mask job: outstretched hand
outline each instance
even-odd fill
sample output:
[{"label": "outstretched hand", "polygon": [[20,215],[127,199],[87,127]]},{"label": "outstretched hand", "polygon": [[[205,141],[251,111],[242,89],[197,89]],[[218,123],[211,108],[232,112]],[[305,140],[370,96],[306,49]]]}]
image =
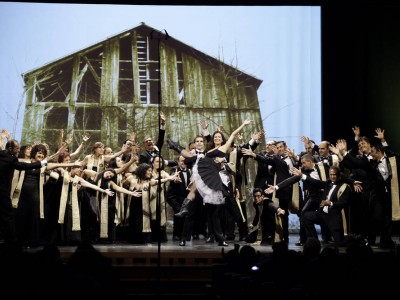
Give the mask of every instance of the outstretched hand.
[{"label": "outstretched hand", "polygon": [[275,190],[275,186],[271,185],[268,185],[269,187],[263,191],[267,194],[272,194]]}]

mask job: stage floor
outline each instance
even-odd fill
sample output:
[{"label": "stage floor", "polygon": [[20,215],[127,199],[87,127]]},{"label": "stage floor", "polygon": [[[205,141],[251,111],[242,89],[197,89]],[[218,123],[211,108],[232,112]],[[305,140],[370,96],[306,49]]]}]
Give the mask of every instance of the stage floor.
[{"label": "stage floor", "polygon": [[[168,234],[168,242],[163,243],[139,244],[131,244],[122,242],[113,244],[94,244],[93,247],[103,254],[103,255],[112,259],[114,265],[138,265],[159,263],[154,260],[160,258],[162,264],[166,265],[183,264],[185,260],[189,260],[191,264],[197,264],[196,261],[202,264],[212,264],[223,259],[224,253],[234,249],[236,243],[240,247],[247,245],[254,247],[256,251],[265,256],[272,254],[272,245],[261,245],[259,240],[254,243],[250,243],[235,241],[228,241],[228,247],[218,246],[218,242],[210,243],[206,243],[204,239],[194,240],[187,242],[185,246],[179,246],[179,241],[173,241],[171,234]],[[295,245],[299,237],[297,233],[289,235],[289,249],[301,253],[304,247]],[[58,246],[62,258],[67,260],[72,253],[76,250],[76,246]],[[374,252],[390,252],[390,249],[381,249],[374,245],[372,248]],[[346,247],[338,247],[339,253],[344,254],[346,251]],[[42,247],[26,249],[25,251],[34,252]],[[332,246],[329,244],[322,244],[322,248]]]}]

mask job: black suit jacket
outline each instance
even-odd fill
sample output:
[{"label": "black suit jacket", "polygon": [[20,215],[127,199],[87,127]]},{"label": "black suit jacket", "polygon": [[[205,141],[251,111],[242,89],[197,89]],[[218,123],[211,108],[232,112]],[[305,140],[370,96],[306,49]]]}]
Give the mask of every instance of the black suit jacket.
[{"label": "black suit jacket", "polygon": [[[24,163],[18,161],[17,157],[10,155],[5,149],[0,152],[0,192],[1,198],[6,197],[8,200],[10,197],[10,193],[12,180],[15,169],[20,170],[29,170],[41,168],[41,162],[33,163]],[[3,199],[0,200],[3,201]]]},{"label": "black suit jacket", "polygon": [[[182,182],[169,181],[169,185],[167,191],[167,203],[170,204],[173,209],[175,213],[179,212],[181,204],[188,194],[190,192],[186,189],[190,181],[191,172],[188,168],[187,171],[187,178],[185,182],[185,180],[183,172],[181,171],[179,175],[181,179]],[[180,169],[175,167],[171,169],[171,174],[174,174],[177,170],[179,171]]]},{"label": "black suit jacket", "polygon": [[[155,154],[156,152],[158,154],[162,149],[162,148],[164,141],[165,134],[165,130],[160,129],[158,139],[156,145],[158,149],[159,150],[155,150]],[[142,152],[139,157],[139,163],[146,163],[151,164],[151,161],[152,157],[151,153],[145,150],[145,151]]]},{"label": "black suit jacket", "polygon": [[[254,159],[267,165],[270,165],[274,167],[277,176],[276,183],[277,184],[292,176],[289,171],[289,168],[285,161],[276,155],[270,156],[263,156],[259,154],[258,153]],[[278,190],[276,194],[276,197],[280,199],[290,199],[292,195],[292,185],[289,185],[289,186],[282,187],[284,188]]]}]

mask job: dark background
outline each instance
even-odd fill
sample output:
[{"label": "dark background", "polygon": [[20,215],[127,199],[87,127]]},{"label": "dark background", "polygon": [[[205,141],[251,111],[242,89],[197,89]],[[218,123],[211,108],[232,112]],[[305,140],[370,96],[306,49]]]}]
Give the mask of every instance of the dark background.
[{"label": "dark background", "polygon": [[361,127],[361,134],[373,137],[375,132],[375,128],[385,128],[385,136],[393,150],[400,152],[400,129],[398,123],[398,116],[400,112],[400,5],[387,1],[330,1],[335,3],[323,3],[322,8],[322,108],[322,132],[323,138],[333,142],[340,137],[344,137],[349,143],[354,137],[351,127],[355,125]]}]

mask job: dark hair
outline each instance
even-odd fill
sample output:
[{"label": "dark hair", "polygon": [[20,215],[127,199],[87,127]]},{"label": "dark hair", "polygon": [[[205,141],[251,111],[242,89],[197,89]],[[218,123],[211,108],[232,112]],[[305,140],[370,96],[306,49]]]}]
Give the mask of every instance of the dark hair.
[{"label": "dark hair", "polygon": [[30,158],[35,158],[35,157],[38,152],[42,152],[45,158],[46,156],[47,158],[47,149],[45,145],[43,144],[38,144],[33,146],[30,154]]},{"label": "dark hair", "polygon": [[134,173],[139,179],[143,180],[145,179],[145,175],[148,169],[152,169],[152,165],[146,163],[143,163],[139,164],[134,172]]},{"label": "dark hair", "polygon": [[58,155],[58,163],[62,163],[66,157],[70,157],[70,153],[66,151],[62,152]]},{"label": "dark hair", "polygon": [[264,196],[265,196],[264,191],[260,188],[254,188],[252,193],[254,197],[255,193],[259,192]]},{"label": "dark hair", "polygon": [[108,166],[110,168],[114,168],[112,169],[118,168],[116,160],[116,157],[114,157],[109,161]]},{"label": "dark hair", "polygon": [[221,145],[224,145],[225,144],[227,140],[223,132],[221,131],[215,131],[212,136],[210,142],[208,143],[209,147],[207,148],[211,149],[215,148],[214,139],[214,138],[216,134],[220,134],[222,137],[222,141]]},{"label": "dark hair", "polygon": [[282,143],[286,148],[287,146],[286,142],[281,140],[282,141],[278,141],[274,144],[276,145],[280,143]]},{"label": "dark hair", "polygon": [[152,157],[150,161],[152,165],[153,163],[157,157],[159,157],[160,161],[160,165],[159,169],[162,170],[164,170],[165,165],[164,160],[162,156],[161,156],[156,156]]},{"label": "dark hair", "polygon": [[[117,180],[117,175],[116,171],[112,168],[106,168],[106,169],[99,173],[98,174],[96,179],[96,183],[97,183],[101,180],[102,180],[101,185],[102,188],[106,187],[108,181],[113,181],[115,184]],[[113,177],[109,179],[105,179],[104,177],[104,173],[106,172],[109,171],[113,173],[114,175]]]},{"label": "dark hair", "polygon": [[24,144],[24,145],[20,147],[20,152],[19,150],[18,158],[25,158],[25,150],[28,148],[32,148],[32,145],[30,144]]},{"label": "dark hair", "polygon": [[380,143],[376,143],[371,147],[374,147],[378,153],[379,152],[384,153],[384,148],[382,144]]},{"label": "dark hair", "polygon": [[203,135],[200,134],[198,135],[194,138],[192,143],[195,143],[195,141],[197,138],[201,138],[203,141],[203,143],[205,139]]}]

